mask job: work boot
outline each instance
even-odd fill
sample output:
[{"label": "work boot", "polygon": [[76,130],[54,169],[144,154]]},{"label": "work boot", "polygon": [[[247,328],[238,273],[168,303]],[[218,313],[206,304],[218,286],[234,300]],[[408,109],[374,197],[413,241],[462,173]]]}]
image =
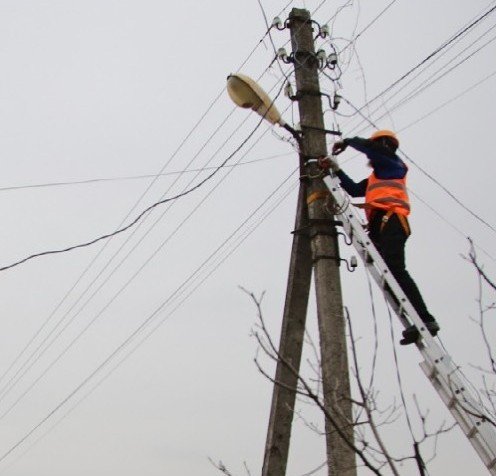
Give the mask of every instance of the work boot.
[{"label": "work boot", "polygon": [[[401,345],[408,345],[416,342],[420,335],[419,331],[417,329],[413,324],[403,331],[403,339],[399,340]],[[432,336],[435,337],[440,329],[439,324],[434,320],[425,322],[425,326],[429,331]]]}]

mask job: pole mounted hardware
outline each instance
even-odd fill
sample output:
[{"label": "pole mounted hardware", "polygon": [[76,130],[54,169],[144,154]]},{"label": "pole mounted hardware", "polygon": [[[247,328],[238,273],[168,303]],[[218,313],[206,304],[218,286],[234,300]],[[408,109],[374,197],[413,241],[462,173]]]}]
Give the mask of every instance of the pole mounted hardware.
[{"label": "pole mounted hardware", "polygon": [[[328,35],[327,30],[311,19],[308,11],[294,8],[286,22],[274,21],[273,26],[278,29],[290,28],[292,53],[279,49],[277,56],[283,61],[294,64],[296,93],[292,93],[292,86],[284,85],[286,94],[298,103],[301,133],[284,121],[265,91],[249,77],[235,73],[228,77],[227,91],[232,100],[240,107],[252,109],[265,119],[288,130],[298,141],[299,148],[300,178],[298,200],[286,296],[276,370],[262,476],[285,476],[286,470],[304,337],[307,308],[313,272],[320,340],[322,376],[323,403],[332,420],[325,419],[328,476],[356,476],[356,463],[353,449],[353,419],[345,325],[340,278],[339,248],[335,220],[328,216],[325,200],[320,199],[307,203],[310,196],[319,197],[325,190],[321,170],[315,160],[306,159],[327,156],[326,134],[341,135],[340,131],[326,130],[322,107],[322,95],[319,84],[319,63],[315,51],[313,33],[316,24],[320,35]],[[346,264],[352,269],[353,261]]]},{"label": "pole mounted hardware", "polygon": [[278,16],[273,19],[271,26],[281,31],[287,28],[288,26],[288,20],[285,20],[285,22],[282,21],[280,17],[279,18]]},{"label": "pole mounted hardware", "polygon": [[326,61],[327,66],[334,67],[336,66],[338,62],[338,58],[337,53],[333,52],[329,54]]},{"label": "pole mounted hardware", "polygon": [[337,110],[341,102],[342,98],[338,93],[335,93],[333,97],[332,103],[329,97],[329,99],[330,105],[332,110]]},{"label": "pole mounted hardware", "polygon": [[298,373],[301,359],[312,270],[314,278],[320,341],[324,402],[326,409],[337,419],[341,436],[326,418],[326,437],[328,476],[356,476],[355,454],[348,443],[353,444],[352,413],[350,394],[345,325],[340,280],[339,251],[334,220],[327,215],[324,200],[316,200],[308,204],[308,196],[318,196],[325,189],[318,165],[313,159],[327,155],[326,134],[340,135],[340,131],[331,131],[325,128],[322,106],[322,96],[326,96],[332,105],[331,97],[320,92],[319,79],[319,62],[315,50],[313,34],[317,26],[318,36],[328,36],[328,30],[311,19],[308,11],[294,8],[290,13],[288,26],[291,33],[292,53],[287,55],[287,61],[291,61],[295,71],[296,93],[290,95],[290,99],[297,102],[302,133],[300,143],[300,176],[305,176],[305,180],[301,180],[292,252],[279,349],[281,360],[277,363],[267,438],[262,476],[284,476],[286,472],[297,385],[296,375],[289,370],[284,362],[289,362]]},{"label": "pole mounted hardware", "polygon": [[276,57],[282,61],[286,64],[289,64],[294,62],[294,58],[293,54],[289,55],[284,47],[280,47],[277,51]]},{"label": "pole mounted hardware", "polygon": [[329,36],[330,36],[330,29],[328,25],[327,24],[323,24],[325,25],[320,26],[319,31],[315,39],[320,38],[318,37],[325,38]]}]

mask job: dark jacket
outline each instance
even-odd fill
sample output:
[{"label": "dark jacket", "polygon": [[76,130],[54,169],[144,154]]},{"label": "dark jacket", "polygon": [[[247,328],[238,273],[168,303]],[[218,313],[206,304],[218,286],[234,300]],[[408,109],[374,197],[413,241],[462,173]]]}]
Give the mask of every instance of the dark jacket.
[{"label": "dark jacket", "polygon": [[[375,174],[378,179],[401,179],[407,174],[407,167],[397,154],[375,141],[358,137],[344,139],[344,143],[365,154],[368,158]],[[337,174],[345,191],[352,197],[360,197],[365,196],[367,186],[368,178],[356,183],[343,171],[338,170]]]}]

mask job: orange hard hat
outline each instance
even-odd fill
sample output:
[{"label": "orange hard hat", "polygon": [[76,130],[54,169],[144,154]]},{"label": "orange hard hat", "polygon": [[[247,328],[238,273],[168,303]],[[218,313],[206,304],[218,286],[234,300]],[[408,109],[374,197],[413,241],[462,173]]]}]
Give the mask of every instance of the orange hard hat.
[{"label": "orange hard hat", "polygon": [[380,138],[385,137],[389,138],[395,142],[397,147],[399,147],[399,141],[396,135],[393,131],[389,130],[377,130],[379,131],[375,131],[370,137],[370,140],[375,140]]}]

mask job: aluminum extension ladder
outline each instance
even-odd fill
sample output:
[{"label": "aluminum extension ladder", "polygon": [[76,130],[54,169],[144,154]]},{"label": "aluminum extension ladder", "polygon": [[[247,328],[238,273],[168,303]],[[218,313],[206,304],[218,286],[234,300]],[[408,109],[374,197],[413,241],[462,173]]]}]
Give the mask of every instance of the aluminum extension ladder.
[{"label": "aluminum extension ladder", "polygon": [[350,204],[349,199],[341,187],[339,179],[331,174],[325,177],[324,181],[335,202],[335,209],[333,213],[342,226],[346,234],[361,257],[367,270],[382,290],[388,285],[390,291],[396,298],[398,303],[386,292],[386,297],[404,326],[409,325],[403,315],[404,311],[419,331],[421,336],[416,344],[424,360],[419,364],[426,375],[462,430],[473,446],[491,474],[496,476],[496,430],[491,421],[483,417],[486,413],[482,404],[471,393],[464,381],[463,376],[450,357],[434,340],[393,276],[377,250],[369,238],[356,212]]}]

